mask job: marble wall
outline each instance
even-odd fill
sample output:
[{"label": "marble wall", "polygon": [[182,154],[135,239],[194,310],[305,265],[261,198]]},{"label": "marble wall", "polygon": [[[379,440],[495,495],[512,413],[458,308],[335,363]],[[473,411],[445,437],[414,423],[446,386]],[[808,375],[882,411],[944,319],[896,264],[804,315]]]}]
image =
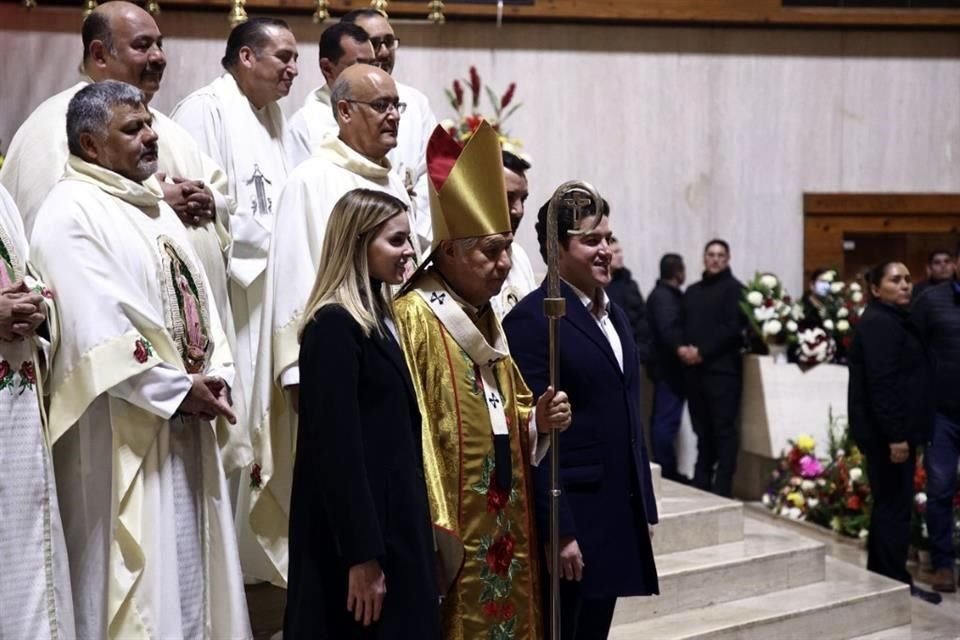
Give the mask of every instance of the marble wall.
[{"label": "marble wall", "polygon": [[[960,79],[960,39],[955,33],[821,30],[785,30],[642,27],[453,23],[442,26],[401,22],[394,25],[402,42],[395,75],[427,92],[440,119],[451,115],[442,88],[472,65],[498,90],[515,80],[523,107],[509,124],[534,160],[530,206],[534,212],[560,182],[577,176],[592,181],[613,204],[612,226],[625,243],[627,261],[645,292],[652,286],[661,253],[682,252],[696,273],[703,242],[717,234],[732,242],[734,270],[745,278],[758,268],[782,274],[791,289],[800,289],[802,276],[802,194],[806,191],[960,192]],[[75,82],[80,52],[77,9],[43,9],[29,12],[7,3],[0,5],[0,139],[8,141],[20,122],[43,98]],[[155,104],[163,111],[216,75],[227,30],[224,13],[169,13],[160,16],[169,66]],[[305,16],[290,20],[301,43],[301,74],[283,108],[292,114],[309,90],[322,82],[316,62],[316,41],[321,30]],[[537,255],[531,220],[521,230],[520,242]]]}]

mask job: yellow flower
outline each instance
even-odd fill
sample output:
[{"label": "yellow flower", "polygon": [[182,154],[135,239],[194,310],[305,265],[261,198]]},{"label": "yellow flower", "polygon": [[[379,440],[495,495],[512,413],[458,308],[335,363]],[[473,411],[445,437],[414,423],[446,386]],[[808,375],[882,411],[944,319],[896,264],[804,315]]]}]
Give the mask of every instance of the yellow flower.
[{"label": "yellow flower", "polygon": [[801,508],[805,506],[805,501],[802,493],[798,492],[791,492],[787,497],[788,502],[797,508]]},{"label": "yellow flower", "polygon": [[797,439],[795,444],[801,451],[808,454],[813,452],[815,447],[815,442],[814,438],[806,434],[802,434]]}]

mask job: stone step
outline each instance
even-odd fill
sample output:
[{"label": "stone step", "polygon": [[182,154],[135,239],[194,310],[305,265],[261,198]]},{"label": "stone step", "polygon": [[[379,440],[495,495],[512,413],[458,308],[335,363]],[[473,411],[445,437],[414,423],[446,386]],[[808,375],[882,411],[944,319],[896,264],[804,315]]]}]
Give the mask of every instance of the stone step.
[{"label": "stone step", "polygon": [[628,624],[715,604],[802,586],[824,580],[825,550],[822,544],[760,521],[748,518],[743,521],[744,538],[739,541],[661,555],[656,558],[660,584],[660,597],[619,598],[613,624]]},{"label": "stone step", "polygon": [[[854,636],[849,640],[919,640],[920,636],[913,633],[913,628],[909,625],[905,625],[876,632],[863,635]],[[936,636],[924,636],[933,640]]]},{"label": "stone step", "polygon": [[655,528],[653,546],[656,556],[687,550],[743,540],[743,503],[726,499],[671,481],[663,480],[658,495],[659,524]]},{"label": "stone step", "polygon": [[[634,623],[615,626],[609,637],[614,640],[691,640],[766,640],[770,638],[781,640],[844,640],[856,636],[909,625],[911,620],[911,601],[908,586],[827,557],[825,581],[657,617]],[[731,583],[728,588],[735,593],[746,585]]]}]

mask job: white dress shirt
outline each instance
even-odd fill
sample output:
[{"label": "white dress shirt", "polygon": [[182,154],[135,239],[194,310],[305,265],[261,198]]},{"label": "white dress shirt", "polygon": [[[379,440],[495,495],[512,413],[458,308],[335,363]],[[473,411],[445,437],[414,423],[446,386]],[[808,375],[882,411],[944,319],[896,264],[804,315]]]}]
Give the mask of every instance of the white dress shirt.
[{"label": "white dress shirt", "polygon": [[624,364],[622,342],[610,318],[610,301],[604,289],[598,289],[599,314],[595,313],[595,301],[567,281],[567,283],[577,296],[608,341],[622,372]]}]

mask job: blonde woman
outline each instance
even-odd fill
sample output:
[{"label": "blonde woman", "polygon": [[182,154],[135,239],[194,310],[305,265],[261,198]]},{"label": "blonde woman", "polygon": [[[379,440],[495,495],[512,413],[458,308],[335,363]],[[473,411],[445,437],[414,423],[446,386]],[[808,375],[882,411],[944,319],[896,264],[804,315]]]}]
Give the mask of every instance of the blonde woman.
[{"label": "blonde woman", "polygon": [[305,309],[301,338],[299,424],[291,503],[289,585],[284,634],[288,638],[397,638],[440,639],[440,631],[430,518],[422,470],[420,414],[401,348],[394,337],[388,297],[388,286],[402,283],[407,262],[413,255],[406,205],[388,194],[363,189],[349,192],[335,205],[328,222],[317,279]]}]

